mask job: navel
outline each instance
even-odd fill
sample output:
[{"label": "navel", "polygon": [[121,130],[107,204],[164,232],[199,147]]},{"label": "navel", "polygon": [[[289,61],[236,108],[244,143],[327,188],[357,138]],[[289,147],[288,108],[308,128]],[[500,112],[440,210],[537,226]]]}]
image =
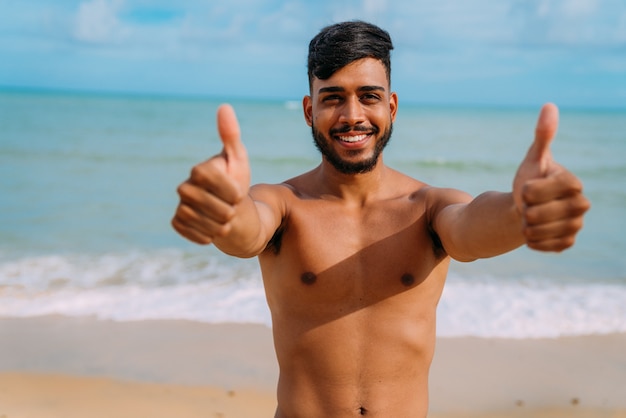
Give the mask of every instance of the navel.
[{"label": "navel", "polygon": [[413,285],[415,283],[415,279],[413,275],[408,273],[406,273],[401,277],[401,281],[403,285],[408,287]]},{"label": "navel", "polygon": [[301,278],[302,283],[306,284],[307,285],[312,285],[316,282],[317,278],[317,277],[314,273],[310,272],[306,272],[302,274],[300,280]]}]

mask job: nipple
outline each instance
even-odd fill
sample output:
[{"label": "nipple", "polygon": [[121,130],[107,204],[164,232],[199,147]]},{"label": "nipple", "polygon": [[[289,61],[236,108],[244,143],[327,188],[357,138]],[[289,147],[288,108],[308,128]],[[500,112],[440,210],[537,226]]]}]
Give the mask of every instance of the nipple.
[{"label": "nipple", "polygon": [[401,281],[403,285],[407,287],[411,286],[415,283],[415,279],[413,275],[408,273],[406,273],[401,277]]},{"label": "nipple", "polygon": [[301,275],[301,281],[306,285],[311,285],[315,283],[317,279],[317,277],[314,273],[310,272],[306,272]]}]

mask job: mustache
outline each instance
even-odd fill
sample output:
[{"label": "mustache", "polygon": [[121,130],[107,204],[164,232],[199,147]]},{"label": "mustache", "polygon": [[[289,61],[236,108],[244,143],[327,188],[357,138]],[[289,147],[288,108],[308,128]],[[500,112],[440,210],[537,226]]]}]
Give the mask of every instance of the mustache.
[{"label": "mustache", "polygon": [[330,129],[329,134],[332,136],[343,134],[351,132],[370,133],[376,134],[380,131],[377,127],[373,126],[369,127],[361,125],[349,126],[351,125],[344,125],[343,127]]}]

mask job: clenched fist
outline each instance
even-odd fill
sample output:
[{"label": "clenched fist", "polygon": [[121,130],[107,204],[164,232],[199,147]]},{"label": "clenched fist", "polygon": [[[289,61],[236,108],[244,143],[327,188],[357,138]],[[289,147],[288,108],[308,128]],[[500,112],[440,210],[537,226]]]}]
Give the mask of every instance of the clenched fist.
[{"label": "clenched fist", "polygon": [[180,201],[172,221],[172,225],[176,231],[186,238],[198,244],[211,244],[215,238],[227,235],[231,228],[230,222],[235,215],[237,205],[247,195],[250,185],[250,168],[246,149],[241,140],[240,128],[233,108],[228,105],[221,105],[217,112],[217,122],[218,130],[223,146],[221,153],[193,167],[189,178],[178,187]]},{"label": "clenched fist", "polygon": [[518,210],[524,222],[523,231],[527,246],[533,249],[544,251],[560,251],[573,246],[576,234],[583,226],[583,215],[591,205],[582,192],[582,184],[576,176],[553,160],[550,148],[558,127],[558,108],[552,104],[547,104],[541,109],[535,132],[535,139],[518,170],[513,183],[513,195]]}]

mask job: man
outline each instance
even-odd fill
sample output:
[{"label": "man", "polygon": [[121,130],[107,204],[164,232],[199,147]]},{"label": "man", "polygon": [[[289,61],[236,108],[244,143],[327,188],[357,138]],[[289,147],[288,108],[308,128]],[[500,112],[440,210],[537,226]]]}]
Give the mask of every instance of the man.
[{"label": "man", "polygon": [[323,158],[319,167],[280,184],[250,186],[250,168],[234,112],[228,105],[219,108],[217,118],[224,151],[192,169],[190,178],[179,187],[180,203],[171,224],[183,236],[199,244],[214,243],[222,252],[239,257],[259,257],[269,307],[272,315],[274,340],[280,372],[276,418],[321,418],[367,416],[385,418],[426,417],[428,406],[428,374],[435,346],[435,314],[451,258],[464,262],[497,255],[524,245],[540,251],[560,251],[572,246],[589,204],[576,177],[552,159],[549,148],[559,122],[556,106],[548,104],[541,110],[534,140],[515,177],[511,193],[487,192],[475,198],[457,190],[434,188],[385,166],[381,152],[390,138],[398,104],[397,94],[390,91],[390,62],[391,40],[384,30],[363,22],[347,22],[326,27],[310,42],[308,63],[311,94],[303,99],[304,115]]}]

